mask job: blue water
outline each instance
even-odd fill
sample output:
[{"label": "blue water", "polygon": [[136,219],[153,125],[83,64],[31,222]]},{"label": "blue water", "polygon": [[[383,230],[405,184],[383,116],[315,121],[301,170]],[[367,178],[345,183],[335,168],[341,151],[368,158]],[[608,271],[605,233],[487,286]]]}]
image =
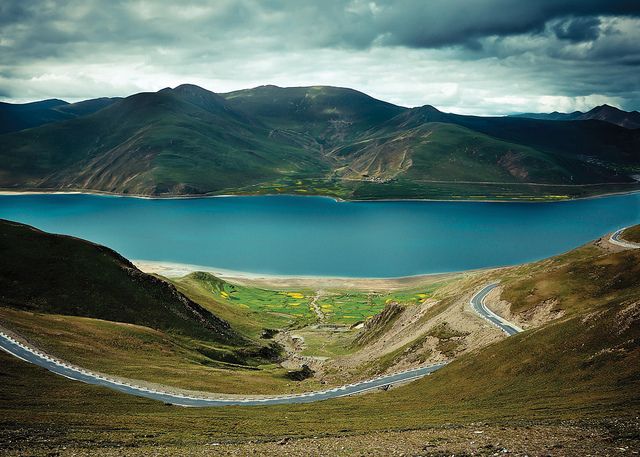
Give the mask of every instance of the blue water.
[{"label": "blue water", "polygon": [[277,196],[158,200],[82,195],[40,195],[0,196],[0,217],[26,223],[47,231],[72,235],[109,246],[128,258],[187,263],[255,273],[365,277],[388,277],[462,270],[515,264],[542,258],[566,251],[615,229],[640,222],[640,193],[587,200],[549,203],[417,202],[336,202],[329,198]]}]

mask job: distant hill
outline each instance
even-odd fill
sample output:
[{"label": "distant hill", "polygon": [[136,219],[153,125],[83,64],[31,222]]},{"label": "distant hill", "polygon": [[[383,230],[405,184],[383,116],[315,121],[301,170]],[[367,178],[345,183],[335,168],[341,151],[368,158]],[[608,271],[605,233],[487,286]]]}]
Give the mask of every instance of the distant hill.
[{"label": "distant hill", "polygon": [[23,104],[13,104],[0,102],[0,134],[22,130],[28,128],[35,127],[43,124],[65,120],[71,118],[68,114],[54,109],[69,104],[65,101],[56,99],[50,99],[41,101]]},{"label": "distant hill", "polygon": [[407,109],[371,97],[354,89],[324,86],[282,88],[277,86],[269,85],[222,94],[231,106],[259,119],[271,128],[300,133],[311,136],[323,146],[328,147],[340,144],[377,125],[390,119]]},{"label": "distant hill", "polygon": [[574,120],[586,120],[593,119],[607,122],[631,129],[635,129],[640,128],[640,112],[636,111],[627,112],[606,104],[602,104],[587,112],[575,111],[571,113],[560,113],[556,111],[551,113],[527,113],[512,115],[509,117],[521,117],[534,119],[557,120],[563,121]]},{"label": "distant hill", "polygon": [[161,330],[175,332],[207,340],[225,342],[242,341],[229,324],[181,294],[172,286],[161,280],[141,272],[132,264],[111,249],[72,237],[46,233],[29,226],[0,219],[0,248],[4,259],[0,266],[0,306],[29,311],[97,318],[106,320],[136,324]]},{"label": "distant hill", "polygon": [[475,196],[482,197],[544,198],[553,195],[580,196],[638,188],[639,184],[632,178],[640,166],[640,132],[597,120],[560,122],[522,117],[479,117],[444,113],[429,105],[409,109],[381,101],[351,89],[321,86],[287,88],[264,86],[219,95],[194,85],[187,84],[153,93],[139,93],[121,100],[103,99],[54,106],[56,113],[75,117],[0,136],[0,187],[10,189],[89,190],[128,194],[171,196],[231,193],[301,193],[330,195],[346,198],[445,198]]},{"label": "distant hill", "polygon": [[68,114],[73,117],[79,117],[91,114],[104,108],[122,99],[119,97],[100,97],[102,98],[91,99],[59,106],[55,108],[57,111]]},{"label": "distant hill", "polygon": [[[626,164],[638,164],[640,160],[638,149],[640,145],[640,137],[639,133],[603,122],[557,122],[522,118],[469,116],[441,112],[432,106],[427,105],[406,111],[383,126],[384,130],[409,130],[433,122],[455,124],[512,144],[530,147],[550,159],[555,160],[560,158],[574,162],[568,165],[567,171],[572,171],[574,167],[583,168],[586,173],[600,173],[593,160]],[[583,172],[579,169],[573,179],[577,181],[584,181],[578,177]]]},{"label": "distant hill", "polygon": [[23,104],[15,104],[0,102],[0,134],[18,131],[39,126],[45,124],[58,122],[90,114],[111,104],[120,99],[118,98],[106,98],[101,98],[72,103],[57,99],[53,99]]}]

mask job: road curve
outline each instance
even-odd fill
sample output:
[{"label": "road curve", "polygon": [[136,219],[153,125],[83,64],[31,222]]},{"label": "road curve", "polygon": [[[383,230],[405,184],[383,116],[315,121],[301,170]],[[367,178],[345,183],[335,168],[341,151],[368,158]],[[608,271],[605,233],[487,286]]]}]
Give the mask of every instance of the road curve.
[{"label": "road curve", "polygon": [[266,396],[251,396],[232,398],[216,398],[214,393],[210,396],[202,396],[202,393],[192,393],[185,391],[178,393],[152,389],[115,379],[66,363],[21,342],[4,332],[0,331],[0,348],[12,355],[25,361],[47,369],[52,372],[70,379],[86,383],[105,387],[128,394],[152,399],[175,405],[193,407],[228,406],[235,405],[253,406],[282,404],[305,403],[352,395],[384,387],[390,384],[411,381],[428,375],[445,365],[447,361],[420,367],[330,389],[299,394]]},{"label": "road curve", "polygon": [[623,232],[627,227],[623,227],[612,234],[609,239],[609,242],[615,245],[626,248],[631,249],[636,249],[640,248],[640,244],[627,241],[620,238]]},{"label": "road curve", "polygon": [[[128,394],[160,401],[170,404],[191,407],[206,407],[239,405],[250,406],[259,406],[281,404],[307,403],[352,395],[377,389],[392,384],[411,381],[429,375],[447,364],[447,362],[432,364],[330,389],[299,394],[264,396],[226,397],[204,396],[200,393],[185,391],[179,393],[153,389],[116,379],[69,364],[20,341],[0,329],[0,349],[27,362],[40,366],[56,374],[81,382],[105,387]],[[520,332],[520,328],[506,321],[488,309],[483,302],[489,291],[496,287],[497,283],[486,286],[472,297],[470,303],[474,310],[483,317],[510,335]]]},{"label": "road curve", "polygon": [[470,304],[473,310],[483,318],[510,336],[522,332],[523,330],[514,324],[509,322],[489,309],[483,302],[490,291],[497,287],[499,283],[495,282],[487,285],[473,296],[470,300]]}]

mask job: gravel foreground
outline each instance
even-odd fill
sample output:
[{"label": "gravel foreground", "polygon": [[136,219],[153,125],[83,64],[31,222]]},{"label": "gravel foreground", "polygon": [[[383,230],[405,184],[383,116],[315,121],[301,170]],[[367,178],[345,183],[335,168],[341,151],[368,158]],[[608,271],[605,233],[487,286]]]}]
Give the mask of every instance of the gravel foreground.
[{"label": "gravel foreground", "polygon": [[296,456],[500,456],[504,455],[525,456],[621,456],[640,455],[640,418],[602,420],[576,423],[540,424],[520,424],[513,426],[498,426],[479,423],[462,426],[451,425],[423,430],[384,432],[361,435],[304,438],[300,439],[286,438],[274,441],[231,444],[212,441],[205,444],[178,446],[138,446],[129,442],[124,448],[112,442],[103,448],[100,444],[76,445],[51,447],[31,441],[31,446],[22,447],[19,442],[13,442],[12,449],[5,448],[0,454],[9,456],[40,455],[81,456],[238,456],[261,455]]}]

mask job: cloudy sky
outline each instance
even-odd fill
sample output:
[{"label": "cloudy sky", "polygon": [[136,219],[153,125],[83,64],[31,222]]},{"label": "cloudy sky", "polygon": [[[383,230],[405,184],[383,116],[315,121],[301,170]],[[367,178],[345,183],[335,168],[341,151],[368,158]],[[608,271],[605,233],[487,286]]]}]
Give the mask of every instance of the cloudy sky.
[{"label": "cloudy sky", "polygon": [[203,1],[1,0],[0,5],[0,100],[19,102],[55,97],[71,101],[102,96],[126,95],[191,82],[219,93],[264,84],[289,85],[332,85],[356,88],[375,97],[406,106],[430,104],[447,111],[475,114],[500,114],[530,111],[559,111],[586,110],[604,102],[626,109],[640,109],[640,0],[217,0]]}]

